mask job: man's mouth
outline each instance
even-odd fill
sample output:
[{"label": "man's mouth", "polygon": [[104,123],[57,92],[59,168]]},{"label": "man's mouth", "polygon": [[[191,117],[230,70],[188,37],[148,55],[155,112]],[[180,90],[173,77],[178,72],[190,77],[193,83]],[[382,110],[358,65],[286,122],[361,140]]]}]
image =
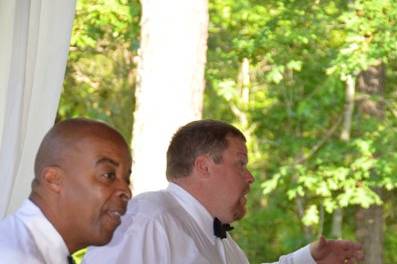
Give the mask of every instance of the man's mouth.
[{"label": "man's mouth", "polygon": [[126,210],[118,209],[109,209],[107,212],[107,214],[112,220],[113,221],[118,225],[121,223],[121,216],[124,215],[125,211]]}]

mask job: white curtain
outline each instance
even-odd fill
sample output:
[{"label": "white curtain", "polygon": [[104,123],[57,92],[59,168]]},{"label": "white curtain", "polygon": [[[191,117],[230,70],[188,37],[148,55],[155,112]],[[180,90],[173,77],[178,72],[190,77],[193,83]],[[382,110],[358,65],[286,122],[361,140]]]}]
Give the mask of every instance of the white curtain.
[{"label": "white curtain", "polygon": [[35,154],[43,136],[54,123],[64,76],[75,8],[75,0],[0,0],[0,158],[0,219],[9,213],[14,211],[29,194],[31,181],[33,177],[33,167]]}]

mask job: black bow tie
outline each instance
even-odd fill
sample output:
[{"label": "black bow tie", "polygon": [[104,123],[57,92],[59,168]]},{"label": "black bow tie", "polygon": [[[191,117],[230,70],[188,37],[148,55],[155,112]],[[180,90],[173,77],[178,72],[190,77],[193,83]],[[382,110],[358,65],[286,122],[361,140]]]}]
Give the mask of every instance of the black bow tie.
[{"label": "black bow tie", "polygon": [[214,235],[219,238],[224,239],[226,238],[226,232],[231,230],[234,228],[228,224],[223,224],[219,219],[215,217],[214,220],[213,229],[214,227]]},{"label": "black bow tie", "polygon": [[75,262],[72,256],[69,255],[67,258],[68,262],[68,264],[75,264]]}]

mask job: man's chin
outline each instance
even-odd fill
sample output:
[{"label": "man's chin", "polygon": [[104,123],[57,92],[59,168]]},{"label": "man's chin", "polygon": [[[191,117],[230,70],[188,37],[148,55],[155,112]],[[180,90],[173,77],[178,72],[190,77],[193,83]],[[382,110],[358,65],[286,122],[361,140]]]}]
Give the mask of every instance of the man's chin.
[{"label": "man's chin", "polygon": [[95,246],[102,246],[108,244],[112,239],[115,231],[118,226],[110,225],[103,225],[100,232],[97,237]]},{"label": "man's chin", "polygon": [[97,246],[102,246],[108,244],[111,240],[113,236],[113,232],[112,234],[106,234],[105,236],[103,235],[98,239],[94,242],[93,241],[92,245]]},{"label": "man's chin", "polygon": [[234,221],[237,221],[241,219],[245,216],[246,212],[246,210],[245,206],[243,206],[237,210],[234,215]]}]

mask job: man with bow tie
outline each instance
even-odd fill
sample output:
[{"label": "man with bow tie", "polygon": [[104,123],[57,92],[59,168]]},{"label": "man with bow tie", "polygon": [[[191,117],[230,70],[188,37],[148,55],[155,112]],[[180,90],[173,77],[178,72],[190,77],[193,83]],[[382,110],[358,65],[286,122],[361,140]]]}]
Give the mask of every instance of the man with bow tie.
[{"label": "man with bow tie", "polygon": [[[229,224],[240,219],[245,215],[247,196],[254,179],[247,168],[248,158],[244,135],[236,128],[224,122],[212,120],[201,120],[192,122],[180,128],[173,137],[167,152],[167,166],[166,173],[169,184],[166,190],[144,193],[137,196],[129,202],[127,213],[122,219],[122,223],[115,233],[112,240],[107,246],[90,248],[85,259],[85,263],[97,263],[184,264],[219,264],[240,264],[248,263],[247,257],[235,242],[227,231],[231,228]],[[327,241],[323,238],[313,243],[291,254],[280,257],[278,264],[310,264],[314,263],[331,264],[347,263],[363,257],[360,246],[349,241]]]}]

